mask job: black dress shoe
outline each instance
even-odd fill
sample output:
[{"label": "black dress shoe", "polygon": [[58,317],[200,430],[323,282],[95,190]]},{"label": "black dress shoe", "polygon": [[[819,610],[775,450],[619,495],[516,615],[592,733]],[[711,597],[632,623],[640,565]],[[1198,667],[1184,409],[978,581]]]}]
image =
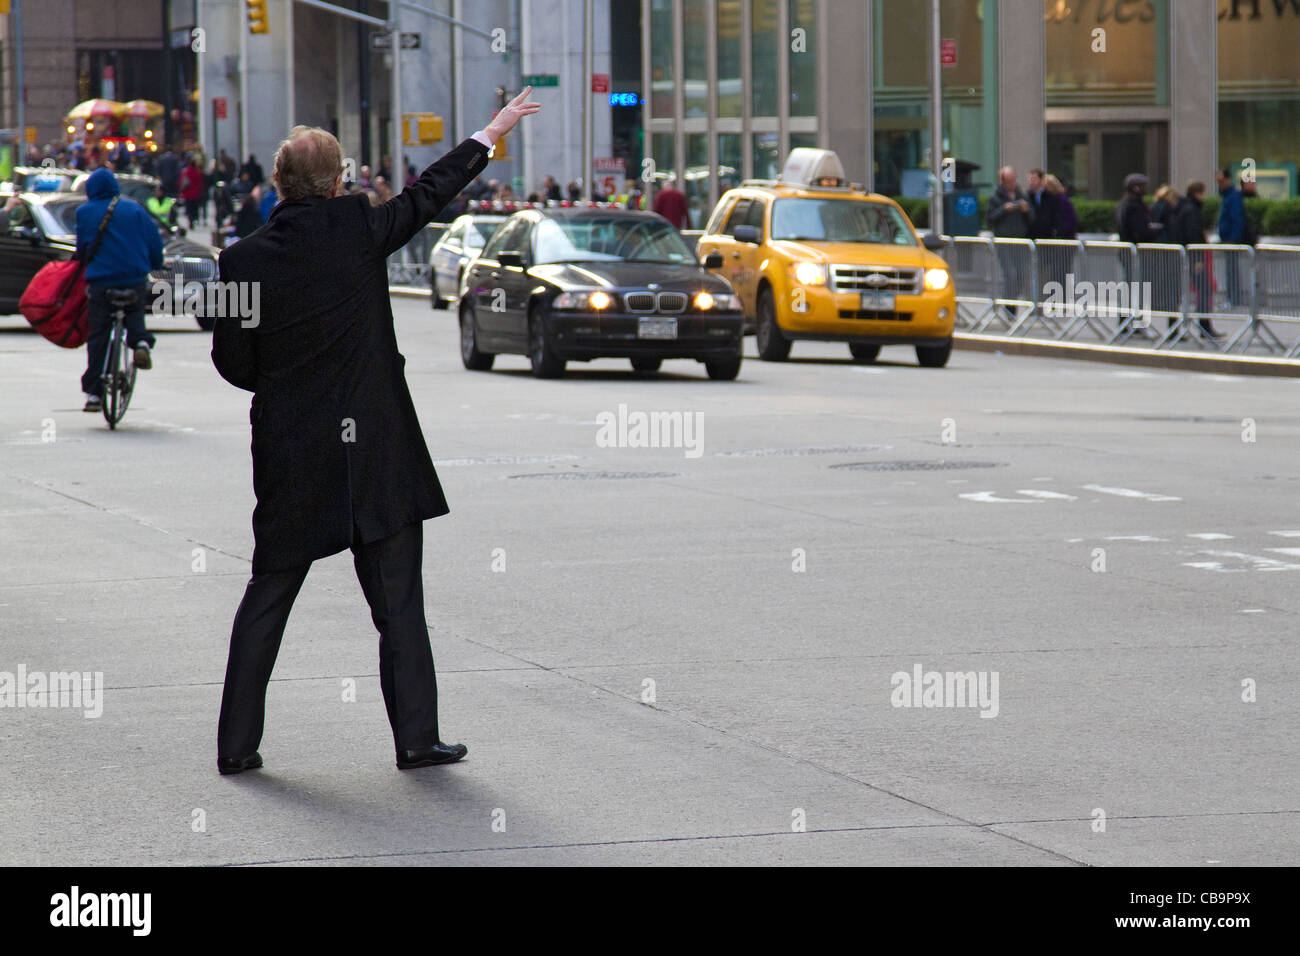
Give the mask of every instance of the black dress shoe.
[{"label": "black dress shoe", "polygon": [[402,770],[413,769],[459,761],[467,755],[467,747],[462,744],[448,744],[440,742],[432,746],[413,750],[398,751],[397,756],[397,769]]},{"label": "black dress shoe", "polygon": [[263,767],[263,761],[259,753],[255,752],[251,755],[241,758],[218,757],[218,769],[220,774],[225,775],[237,774],[245,770],[256,769]]}]

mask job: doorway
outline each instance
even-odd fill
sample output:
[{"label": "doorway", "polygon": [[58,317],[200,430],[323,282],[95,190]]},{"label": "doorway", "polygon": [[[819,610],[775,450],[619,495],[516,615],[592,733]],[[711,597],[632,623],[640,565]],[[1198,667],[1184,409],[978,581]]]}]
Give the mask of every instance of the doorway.
[{"label": "doorway", "polygon": [[1168,177],[1167,124],[1161,122],[1120,124],[1110,123],[1055,123],[1047,125],[1047,171],[1055,174],[1077,197],[1097,199],[1120,199],[1124,180],[1129,173],[1142,172],[1152,179],[1152,192]]}]

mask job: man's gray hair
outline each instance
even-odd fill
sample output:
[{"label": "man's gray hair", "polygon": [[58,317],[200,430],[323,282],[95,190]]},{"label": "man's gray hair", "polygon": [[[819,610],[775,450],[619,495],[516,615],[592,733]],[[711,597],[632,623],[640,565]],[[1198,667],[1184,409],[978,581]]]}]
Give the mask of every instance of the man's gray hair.
[{"label": "man's gray hair", "polygon": [[333,134],[321,128],[298,125],[293,128],[287,138],[280,143],[275,156],[273,176],[281,202],[309,198],[329,198],[333,196],[335,183],[342,171],[342,151],[339,142]]}]

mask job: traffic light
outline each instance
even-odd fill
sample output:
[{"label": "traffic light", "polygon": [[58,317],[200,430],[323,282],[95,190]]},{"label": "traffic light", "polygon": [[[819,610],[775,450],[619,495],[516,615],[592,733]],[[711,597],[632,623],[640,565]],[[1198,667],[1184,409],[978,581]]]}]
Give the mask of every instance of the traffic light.
[{"label": "traffic light", "polygon": [[269,18],[267,10],[267,0],[246,0],[248,23],[250,34],[269,34]]}]

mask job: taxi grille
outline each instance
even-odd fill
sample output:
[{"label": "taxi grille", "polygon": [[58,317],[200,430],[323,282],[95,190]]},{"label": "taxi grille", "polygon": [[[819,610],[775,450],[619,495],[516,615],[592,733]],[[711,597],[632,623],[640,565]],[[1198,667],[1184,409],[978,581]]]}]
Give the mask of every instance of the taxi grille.
[{"label": "taxi grille", "polygon": [[[913,294],[920,292],[921,269],[862,266],[836,264],[831,266],[831,274],[834,290],[838,292],[873,291]],[[870,276],[883,276],[884,283],[868,281]]]},{"label": "taxi grille", "polygon": [[839,309],[839,318],[848,319],[884,320],[903,321],[911,321],[913,313],[893,311]]}]

